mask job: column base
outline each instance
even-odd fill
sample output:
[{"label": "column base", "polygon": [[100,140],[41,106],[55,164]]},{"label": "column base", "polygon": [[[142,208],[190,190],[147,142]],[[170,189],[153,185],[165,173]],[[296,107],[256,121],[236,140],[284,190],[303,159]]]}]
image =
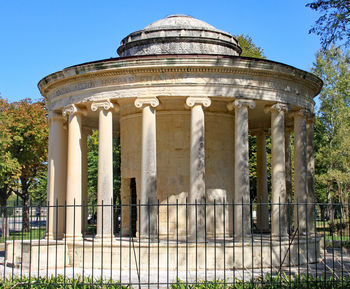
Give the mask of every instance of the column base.
[{"label": "column base", "polygon": [[66,241],[82,241],[83,239],[83,235],[81,234],[72,235],[70,234],[65,234],[64,239],[65,237]]},{"label": "column base", "polygon": [[95,236],[95,240],[110,240],[115,238],[116,237],[112,234],[98,234]]},{"label": "column base", "polygon": [[44,238],[46,239],[53,240],[62,240],[64,237],[64,233],[53,233],[49,232],[51,233],[46,233]]}]

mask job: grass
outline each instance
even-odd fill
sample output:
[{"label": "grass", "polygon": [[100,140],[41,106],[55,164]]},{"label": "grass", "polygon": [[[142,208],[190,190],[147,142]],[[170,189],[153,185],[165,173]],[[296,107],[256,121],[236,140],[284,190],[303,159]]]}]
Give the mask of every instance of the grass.
[{"label": "grass", "polygon": [[[10,236],[6,238],[7,241],[14,240],[22,240],[28,240],[33,239],[31,240],[41,239],[45,237],[46,229],[45,227],[41,227],[39,228],[35,228],[30,230],[30,232],[15,231],[11,232],[10,231]],[[5,238],[0,238],[0,243],[4,242],[5,240]]]},{"label": "grass", "polygon": [[[195,284],[189,284],[179,280],[175,283],[171,284],[169,288],[176,289],[200,289],[204,288],[213,289],[240,289],[246,288],[244,289],[290,288],[294,289],[299,288],[317,289],[321,288],[328,289],[349,288],[350,282],[350,277],[345,277],[341,279],[336,279],[331,277],[327,279],[310,277],[306,277],[306,275],[294,276],[289,276],[285,275],[272,277],[268,275],[261,279],[256,279],[245,282],[238,280],[233,284],[223,280],[209,281],[199,281]],[[73,289],[84,288],[90,288],[95,289],[100,288],[123,289],[127,289],[138,288],[127,285],[121,285],[119,281],[117,282],[112,280],[94,279],[87,277],[83,279],[80,275],[75,278],[68,278],[60,275],[55,278],[54,277],[46,278],[47,277],[31,278],[25,277],[21,279],[19,278],[0,280],[0,288],[6,289],[15,288],[35,288],[33,289],[46,288],[52,289],[57,288],[66,288]]]}]

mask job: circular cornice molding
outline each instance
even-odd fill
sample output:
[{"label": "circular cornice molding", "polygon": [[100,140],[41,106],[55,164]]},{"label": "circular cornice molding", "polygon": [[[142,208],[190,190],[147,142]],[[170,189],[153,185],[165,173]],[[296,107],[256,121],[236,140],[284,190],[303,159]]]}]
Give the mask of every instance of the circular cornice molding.
[{"label": "circular cornice molding", "polygon": [[[80,83],[90,79],[99,79],[109,77],[127,75],[141,75],[172,73],[212,73],[214,78],[219,73],[223,74],[244,75],[255,77],[267,77],[265,78],[292,80],[298,83],[312,88],[315,97],[319,93],[322,86],[322,82],[319,78],[312,74],[284,64],[261,59],[253,59],[238,57],[227,58],[209,57],[207,56],[202,58],[198,57],[168,57],[138,58],[136,61],[134,58],[126,59],[115,59],[114,61],[108,60],[84,64],[68,68],[50,75],[41,80],[38,85],[41,92],[44,96],[57,87],[61,87],[80,81],[76,86],[75,90],[81,90],[92,87]],[[62,94],[75,91],[73,90],[69,91],[65,90]]]}]

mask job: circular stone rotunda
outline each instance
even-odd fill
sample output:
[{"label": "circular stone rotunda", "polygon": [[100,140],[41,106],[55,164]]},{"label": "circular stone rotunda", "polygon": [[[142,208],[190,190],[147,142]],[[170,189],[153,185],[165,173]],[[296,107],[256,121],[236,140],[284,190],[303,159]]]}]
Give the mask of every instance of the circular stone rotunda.
[{"label": "circular stone rotunda", "polygon": [[[39,90],[48,101],[49,121],[48,199],[49,201],[46,241],[25,243],[20,250],[8,250],[8,260],[14,262],[23,249],[22,263],[35,268],[71,266],[91,268],[116,269],[158,268],[162,270],[227,269],[277,266],[318,261],[320,241],[314,227],[314,169],[313,146],[314,98],[320,91],[323,82],[314,75],[285,64],[263,59],[241,57],[241,48],[235,37],[204,22],[186,15],[171,15],[125,37],[117,51],[120,57],[96,61],[72,66],[47,76],[39,82]],[[87,139],[92,130],[99,131],[97,213],[97,234],[93,237],[87,234]],[[120,136],[121,152],[121,212],[118,218],[112,210],[113,188],[113,140]],[[249,134],[256,138],[257,154],[257,196],[255,204],[251,203],[249,175]],[[271,136],[271,179],[272,187],[269,198],[267,179],[268,171],[266,147],[266,137]],[[291,153],[291,135],[294,135],[294,162]],[[139,253],[130,255],[130,243]],[[114,222],[120,222],[119,232],[115,232]],[[295,166],[292,179],[292,162]]]}]

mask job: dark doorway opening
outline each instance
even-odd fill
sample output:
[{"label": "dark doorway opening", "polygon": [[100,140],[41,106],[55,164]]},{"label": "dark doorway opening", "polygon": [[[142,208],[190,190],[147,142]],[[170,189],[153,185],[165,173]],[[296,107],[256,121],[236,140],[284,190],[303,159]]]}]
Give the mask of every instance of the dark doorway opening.
[{"label": "dark doorway opening", "polygon": [[134,237],[136,236],[137,226],[137,199],[136,184],[136,180],[135,178],[131,178],[130,181],[130,192],[131,204],[130,219],[131,225],[130,223],[131,229],[131,236]]}]

